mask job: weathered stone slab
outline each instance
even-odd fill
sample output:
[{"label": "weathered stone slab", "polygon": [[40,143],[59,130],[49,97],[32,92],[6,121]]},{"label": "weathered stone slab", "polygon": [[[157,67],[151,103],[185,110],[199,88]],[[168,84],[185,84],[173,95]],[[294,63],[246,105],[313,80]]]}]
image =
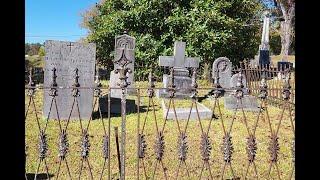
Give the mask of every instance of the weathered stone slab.
[{"label": "weathered stone slab", "polygon": [[[44,86],[47,87],[52,83],[52,69],[56,67],[56,74],[57,76],[56,81],[58,86],[71,87],[74,82],[75,70],[78,67],[79,82],[81,87],[94,87],[95,58],[96,54],[96,45],[93,43],[83,43],[60,41],[47,40],[45,43],[45,53],[46,51],[44,70]],[[60,119],[67,119],[69,115],[73,101],[73,98],[71,93],[72,89],[58,89],[56,100]],[[89,119],[92,111],[93,93],[93,89],[80,89],[80,95],[78,98],[80,113],[82,119]],[[51,96],[49,96],[49,89],[44,89],[44,97],[43,114],[46,118],[50,110]],[[57,118],[55,106],[53,104],[50,116],[53,120]],[[71,119],[79,118],[76,106],[71,115]]]},{"label": "weathered stone slab", "polygon": [[[197,104],[200,120],[209,119],[213,118],[212,117],[212,111],[208,108],[202,104],[197,102]],[[176,107],[175,109],[176,111],[178,121],[179,120],[187,120],[190,112],[190,107],[188,108],[182,108]],[[190,120],[197,120],[198,118],[198,117],[195,106],[193,108],[190,115]],[[161,103],[161,104],[163,111],[163,116],[164,120],[166,118],[166,114],[168,110],[168,108],[165,103],[163,99]],[[167,120],[175,120],[175,116],[173,108],[171,107],[168,113]]]},{"label": "weathered stone slab", "polygon": [[[238,108],[238,110],[241,110],[242,107],[245,111],[259,111],[259,106],[257,100],[257,98],[253,96],[249,95],[245,95],[242,99],[242,104],[239,103]],[[224,107],[229,110],[235,110],[237,107],[237,98],[235,98],[235,97],[231,95],[229,96],[224,97]]]}]

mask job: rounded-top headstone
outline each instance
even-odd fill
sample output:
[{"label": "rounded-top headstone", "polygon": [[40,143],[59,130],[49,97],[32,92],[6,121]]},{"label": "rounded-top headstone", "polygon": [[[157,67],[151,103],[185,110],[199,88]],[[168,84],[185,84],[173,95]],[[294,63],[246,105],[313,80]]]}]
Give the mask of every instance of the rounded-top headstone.
[{"label": "rounded-top headstone", "polygon": [[232,64],[230,60],[226,57],[219,57],[213,62],[212,69],[212,77],[214,80],[217,76],[219,79],[219,84],[224,88],[229,88],[230,86],[231,72],[232,68]]}]

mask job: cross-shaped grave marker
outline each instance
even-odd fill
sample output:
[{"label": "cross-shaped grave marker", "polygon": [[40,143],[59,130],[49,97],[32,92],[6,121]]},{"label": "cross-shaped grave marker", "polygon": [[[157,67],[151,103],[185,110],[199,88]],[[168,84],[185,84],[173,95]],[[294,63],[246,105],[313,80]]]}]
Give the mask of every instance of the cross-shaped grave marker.
[{"label": "cross-shaped grave marker", "polygon": [[70,53],[71,51],[71,47],[75,45],[71,43],[73,42],[68,42],[70,43],[66,45],[70,47]]},{"label": "cross-shaped grave marker", "polygon": [[185,57],[185,52],[186,42],[179,41],[175,41],[174,46],[174,56],[159,56],[159,65],[161,66],[168,67],[181,68],[185,68],[189,67],[198,68],[200,59],[199,57]]}]

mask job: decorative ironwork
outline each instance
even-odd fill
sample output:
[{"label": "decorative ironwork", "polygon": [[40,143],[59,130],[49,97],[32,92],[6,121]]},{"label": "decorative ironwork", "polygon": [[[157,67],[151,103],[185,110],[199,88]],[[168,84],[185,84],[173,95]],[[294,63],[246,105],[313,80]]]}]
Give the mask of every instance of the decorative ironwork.
[{"label": "decorative ironwork", "polygon": [[156,140],[154,147],[156,156],[156,159],[160,161],[161,160],[162,160],[164,153],[165,144],[164,137],[162,132],[159,132],[157,137]]},{"label": "decorative ironwork", "polygon": [[244,86],[242,82],[242,78],[243,78],[242,74],[242,70],[241,67],[239,70],[239,74],[237,78],[236,88],[235,97],[239,99],[239,98],[243,98],[244,94],[243,89]]},{"label": "decorative ironwork", "polygon": [[146,147],[147,149],[147,144],[145,139],[145,135],[143,134],[139,134],[139,158],[143,158],[145,157]]},{"label": "decorative ironwork", "polygon": [[198,86],[196,79],[196,72],[197,68],[193,68],[192,75],[191,81],[192,79],[191,88],[191,96],[189,97],[194,98],[198,97],[197,96],[197,92],[198,94],[197,90]]},{"label": "decorative ironwork", "polygon": [[65,130],[62,130],[59,136],[59,156],[61,159],[65,159],[67,152],[68,154],[69,148],[69,143],[67,138],[67,134]]},{"label": "decorative ironwork", "polygon": [[29,78],[28,87],[27,95],[30,96],[34,96],[35,91],[35,87],[36,85],[32,78],[32,69],[30,68]]},{"label": "decorative ironwork", "polygon": [[169,93],[169,97],[172,98],[175,96],[175,91],[176,93],[175,87],[176,87],[174,83],[174,69],[172,66],[170,69],[170,74],[169,78],[170,77],[168,88]]},{"label": "decorative ironwork", "polygon": [[232,159],[232,154],[234,150],[233,145],[231,140],[232,138],[228,132],[223,138],[223,141],[221,149],[223,153],[223,158],[226,163],[230,163]]},{"label": "decorative ironwork", "polygon": [[183,163],[186,159],[188,150],[187,140],[187,137],[185,133],[181,133],[178,139],[178,152],[179,160],[183,161]]},{"label": "decorative ironwork", "polygon": [[278,154],[280,149],[280,146],[278,141],[278,137],[274,135],[273,135],[269,138],[271,139],[269,145],[268,149],[270,156],[270,161],[274,163],[277,162],[278,158]]},{"label": "decorative ironwork", "polygon": [[52,82],[50,86],[51,87],[49,92],[49,96],[50,96],[54,97],[58,95],[57,93],[58,89],[57,91],[57,85],[58,87],[56,80],[57,76],[56,73],[56,69],[55,66],[52,70],[53,74],[52,72]]},{"label": "decorative ironwork", "polygon": [[290,79],[291,74],[289,71],[285,79],[284,84],[283,90],[282,92],[282,96],[284,100],[289,100],[290,98],[290,93],[291,95],[290,88],[291,90]]},{"label": "decorative ironwork", "polygon": [[77,67],[75,70],[74,82],[72,86],[73,87],[72,91],[72,95],[73,97],[77,97],[80,96],[79,90],[78,87],[80,87],[79,81],[79,77],[78,72],[79,71]]},{"label": "decorative ironwork", "polygon": [[43,130],[41,130],[39,136],[40,143],[39,144],[39,156],[40,160],[44,160],[46,158],[48,149],[47,135],[45,134]]},{"label": "decorative ironwork", "polygon": [[200,147],[202,159],[204,161],[208,161],[210,157],[212,148],[209,136],[206,134],[202,134],[201,138],[201,142]]},{"label": "decorative ironwork", "polygon": [[105,135],[103,138],[103,157],[106,159],[110,158],[109,157],[109,136]]},{"label": "decorative ironwork", "polygon": [[265,69],[263,69],[262,79],[260,83],[260,91],[258,97],[261,99],[266,99],[268,94],[267,90],[268,88],[268,86],[266,82],[265,75],[266,71],[265,73]]},{"label": "decorative ironwork", "polygon": [[149,86],[147,92],[149,98],[155,97],[154,96],[154,89],[155,85],[154,81],[155,79],[152,73],[153,72],[149,72],[149,78],[148,76],[149,82]]},{"label": "decorative ironwork", "polygon": [[292,142],[291,152],[292,154],[292,162],[295,163],[295,139],[293,139]]},{"label": "decorative ironwork", "polygon": [[89,155],[90,148],[89,135],[87,131],[85,130],[84,130],[82,135],[81,144],[81,157],[83,158],[87,158]]},{"label": "decorative ironwork", "polygon": [[211,95],[215,98],[218,98],[223,96],[225,92],[225,91],[221,86],[219,82],[219,68],[217,68],[216,71],[217,72],[213,74],[215,74],[213,87],[213,91],[212,91],[208,94]]},{"label": "decorative ironwork", "polygon": [[119,72],[119,76],[120,82],[116,84],[121,88],[125,88],[132,83],[128,82],[127,81],[127,77],[128,79],[127,73],[132,73],[132,70],[130,68],[126,67],[128,64],[132,63],[132,61],[126,58],[125,53],[125,49],[123,49],[121,57],[119,60],[113,62],[119,65],[119,68],[118,68],[114,70],[115,74],[118,74]]},{"label": "decorative ironwork", "polygon": [[256,137],[255,137],[252,135],[250,135],[247,139],[247,146],[246,150],[248,158],[249,163],[250,162],[253,162],[255,160],[257,148]]},{"label": "decorative ironwork", "polygon": [[95,85],[94,92],[94,97],[101,97],[101,95],[102,89],[101,91],[102,84],[101,84],[98,72],[97,73],[95,77],[95,83],[94,87]]}]

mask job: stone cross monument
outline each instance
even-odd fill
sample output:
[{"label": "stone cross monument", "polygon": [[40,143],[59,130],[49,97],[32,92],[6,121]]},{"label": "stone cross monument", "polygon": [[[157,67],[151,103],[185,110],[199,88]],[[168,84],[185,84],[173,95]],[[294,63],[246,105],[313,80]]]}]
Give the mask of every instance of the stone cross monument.
[{"label": "stone cross monument", "polygon": [[[160,56],[159,59],[159,64],[160,66],[169,67],[173,67],[174,71],[173,75],[174,77],[174,83],[176,87],[176,97],[179,98],[179,97],[183,98],[189,96],[191,92],[190,93],[191,85],[191,79],[189,76],[189,72],[187,68],[189,67],[194,68],[198,68],[200,59],[199,57],[185,57],[185,52],[186,42],[176,41],[175,40],[174,47],[174,56]],[[168,75],[164,74],[163,77],[164,88],[167,88],[169,83],[169,79],[172,75]],[[169,93],[165,90],[160,90],[158,93],[158,97],[167,97]]]},{"label": "stone cross monument", "polygon": [[268,13],[269,12],[266,12],[264,17],[263,28],[262,34],[261,43],[259,47],[259,65],[269,65],[270,63],[269,46],[269,29],[270,19]]}]

